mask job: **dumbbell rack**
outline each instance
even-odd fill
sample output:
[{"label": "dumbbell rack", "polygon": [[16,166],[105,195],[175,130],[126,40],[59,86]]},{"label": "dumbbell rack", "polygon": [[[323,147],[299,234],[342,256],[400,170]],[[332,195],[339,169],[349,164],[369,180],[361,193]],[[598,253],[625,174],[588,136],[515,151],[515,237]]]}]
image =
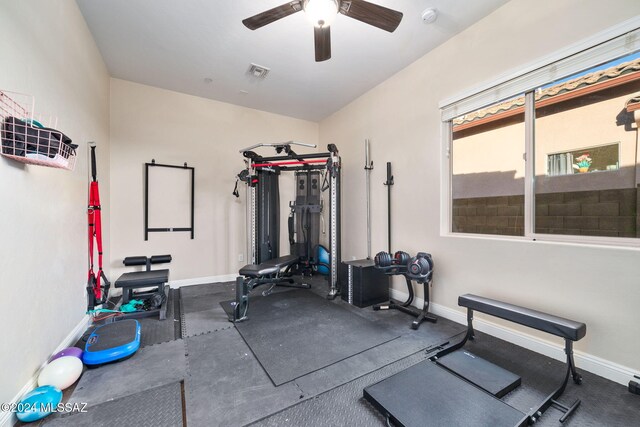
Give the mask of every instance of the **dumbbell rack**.
[{"label": "dumbbell rack", "polygon": [[[408,291],[408,298],[403,302],[396,302],[391,300],[387,303],[377,304],[373,306],[373,310],[383,310],[396,309],[416,317],[411,326],[412,329],[417,330],[422,322],[427,321],[436,323],[438,318],[429,312],[430,300],[429,288],[432,284],[432,271],[431,269],[425,277],[416,278],[415,275],[412,277],[405,262],[398,263],[390,265],[380,265],[378,257],[383,253],[376,255],[376,268],[384,271],[385,274],[390,276],[401,275],[405,277]],[[422,309],[412,306],[415,296],[412,283],[413,279],[417,283],[423,285],[423,294],[424,296]],[[385,264],[390,264],[389,254],[386,254],[387,259]],[[408,254],[403,254],[408,257]]]},{"label": "dumbbell rack", "polygon": [[396,309],[416,317],[411,324],[412,329],[417,330],[422,322],[427,321],[435,323],[437,322],[437,317],[428,311],[430,303],[429,296],[429,288],[432,282],[431,280],[421,282],[417,281],[417,283],[422,283],[424,291],[424,300],[422,309],[417,308],[412,305],[414,298],[414,293],[411,279],[409,278],[402,272],[391,271],[384,274],[393,275],[403,275],[406,279],[409,296],[405,302],[395,302],[391,299],[388,303],[378,304],[373,306],[373,310],[383,310]]}]

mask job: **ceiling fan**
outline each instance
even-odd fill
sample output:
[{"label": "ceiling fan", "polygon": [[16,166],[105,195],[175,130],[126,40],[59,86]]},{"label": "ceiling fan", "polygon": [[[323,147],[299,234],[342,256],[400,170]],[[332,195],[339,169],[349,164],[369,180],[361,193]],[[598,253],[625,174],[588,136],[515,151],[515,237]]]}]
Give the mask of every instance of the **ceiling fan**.
[{"label": "ceiling fan", "polygon": [[314,26],[315,52],[315,58],[316,62],[328,60],[331,56],[330,25],[339,12],[346,16],[387,31],[393,33],[402,20],[403,13],[362,0],[294,0],[243,20],[243,24],[249,29],[254,30],[290,15],[303,10]]}]

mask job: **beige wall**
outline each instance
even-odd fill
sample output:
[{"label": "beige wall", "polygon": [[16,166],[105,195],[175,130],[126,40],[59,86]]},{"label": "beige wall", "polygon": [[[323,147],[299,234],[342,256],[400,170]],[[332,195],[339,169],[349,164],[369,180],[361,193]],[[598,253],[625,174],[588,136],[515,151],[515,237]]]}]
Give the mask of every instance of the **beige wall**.
[{"label": "beige wall", "polygon": [[[114,280],[123,272],[122,259],[127,256],[171,253],[174,261],[168,266],[171,270],[171,281],[224,275],[237,273],[239,267],[247,263],[245,232],[245,201],[243,185],[240,185],[241,198],[232,197],[236,174],[245,167],[239,149],[259,143],[277,143],[293,140],[313,144],[318,142],[318,127],[316,123],[295,119],[115,79],[111,79],[111,152],[112,254],[109,260]],[[143,185],[144,163],[153,159],[160,163],[181,165],[186,162],[195,168],[195,239],[191,240],[188,233],[151,233],[148,241],[144,241],[143,228]],[[293,198],[293,178],[284,176],[281,182],[281,254],[289,254],[286,232],[287,202]],[[263,148],[255,151],[265,155],[275,155],[274,149]],[[238,262],[238,256],[242,252],[246,261]],[[295,148],[300,154],[308,150]]]},{"label": "beige wall", "polygon": [[35,0],[27,2],[2,0],[0,4],[0,51],[3,59],[0,69],[0,89],[35,95],[37,110],[57,115],[59,128],[79,145],[77,164],[74,171],[19,164],[5,158],[0,159],[0,324],[4,325],[0,361],[0,402],[10,402],[47,358],[83,318],[86,307],[85,289],[87,277],[87,223],[86,216],[88,179],[87,160],[87,141],[96,141],[98,145],[99,165],[106,234],[105,249],[109,253],[108,225],[109,209],[109,113],[108,109],[109,77],[105,66],[75,2],[70,0],[59,1]]},{"label": "beige wall", "polygon": [[[486,18],[425,56],[322,122],[320,126],[321,143],[338,143],[344,159],[343,206],[343,258],[366,254],[365,202],[359,197],[364,181],[362,170],[362,139],[371,138],[373,160],[377,166],[372,175],[373,251],[386,249],[386,195],[383,189],[384,162],[392,161],[396,183],[393,189],[393,250],[430,251],[435,258],[434,302],[457,310],[457,296],[469,292],[500,299],[583,321],[588,325],[587,337],[578,343],[577,350],[639,370],[640,341],[637,337],[637,308],[635,301],[640,300],[640,251],[632,249],[478,238],[440,236],[440,184],[444,152],[442,144],[438,103],[480,83],[572,44],[640,13],[640,3],[634,0],[617,0],[604,9],[602,3],[594,0],[539,1],[513,0]],[[402,282],[393,283],[401,290]],[[560,18],[563,25],[553,25]]]}]

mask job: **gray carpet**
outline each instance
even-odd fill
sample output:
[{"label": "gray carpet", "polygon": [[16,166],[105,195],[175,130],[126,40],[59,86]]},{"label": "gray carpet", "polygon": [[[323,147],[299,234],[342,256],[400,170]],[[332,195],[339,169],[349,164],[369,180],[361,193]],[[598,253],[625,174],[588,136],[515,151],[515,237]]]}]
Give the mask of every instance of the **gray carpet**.
[{"label": "gray carpet", "polygon": [[306,290],[293,290],[263,297],[257,296],[251,298],[249,320],[236,324],[237,329],[275,385],[280,385],[358,354],[369,349],[392,340],[400,336],[385,328],[354,314],[340,306]]}]

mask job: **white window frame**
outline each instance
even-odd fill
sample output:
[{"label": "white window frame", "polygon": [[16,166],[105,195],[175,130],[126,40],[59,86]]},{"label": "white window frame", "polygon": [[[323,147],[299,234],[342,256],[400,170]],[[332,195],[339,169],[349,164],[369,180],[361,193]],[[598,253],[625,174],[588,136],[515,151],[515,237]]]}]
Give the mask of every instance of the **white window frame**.
[{"label": "white window frame", "polygon": [[[630,54],[640,50],[640,15],[621,23],[580,42],[554,53],[516,71],[508,72],[491,81],[440,102],[442,120],[441,131],[441,157],[442,161],[441,192],[441,220],[440,229],[442,236],[501,240],[540,241],[585,245],[598,245],[640,248],[640,238],[608,237],[534,233],[535,207],[535,187],[534,162],[527,159],[534,159],[535,116],[534,111],[534,89],[559,79]],[[525,92],[525,177],[524,236],[511,236],[453,232],[452,207],[452,160],[451,156],[452,138],[452,120],[459,116],[515,96]]]}]

